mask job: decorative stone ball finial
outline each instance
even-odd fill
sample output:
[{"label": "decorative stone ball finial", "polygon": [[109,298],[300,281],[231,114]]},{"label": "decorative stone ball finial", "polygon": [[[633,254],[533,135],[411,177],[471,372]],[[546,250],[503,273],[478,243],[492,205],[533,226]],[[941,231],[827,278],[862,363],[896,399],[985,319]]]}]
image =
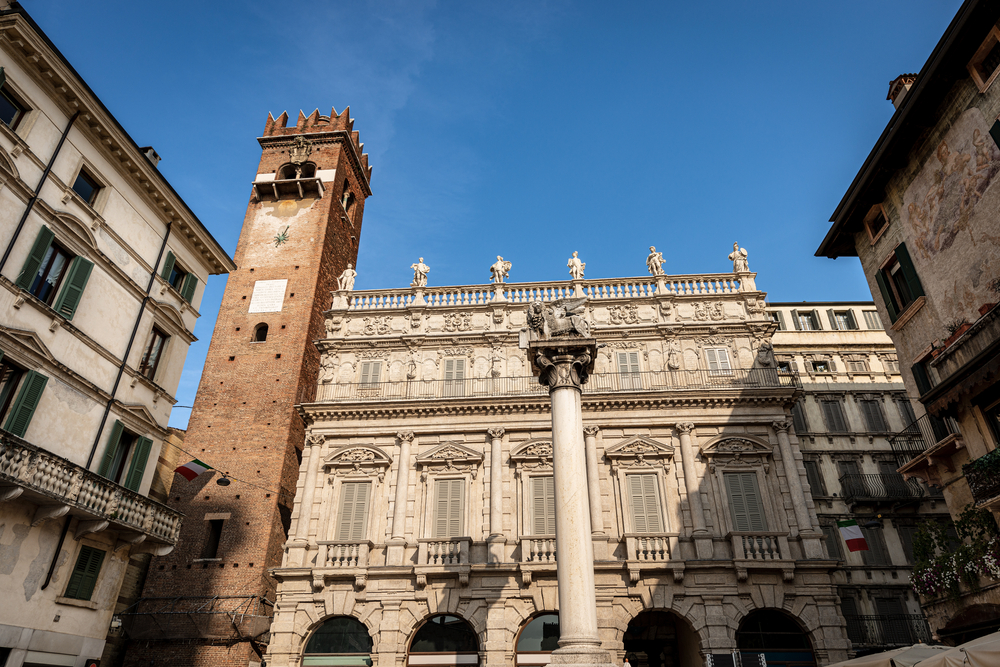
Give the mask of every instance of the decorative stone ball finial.
[{"label": "decorative stone ball finial", "polygon": [[567,265],[572,279],[575,280],[579,280],[584,278],[585,263],[578,258],[578,252],[574,251],[571,258],[569,260]]},{"label": "decorative stone ball finial", "polygon": [[508,261],[503,260],[502,256],[498,255],[497,260],[494,264],[490,266],[491,278],[491,282],[494,284],[502,284],[506,278],[508,278],[512,263]]},{"label": "decorative stone ball finial", "polygon": [[657,252],[654,246],[649,247],[650,252],[646,260],[647,269],[651,275],[656,276],[665,275],[662,266],[664,260],[662,252]]},{"label": "decorative stone ball finial", "polygon": [[427,284],[427,275],[431,268],[424,263],[422,257],[420,257],[417,263],[412,264],[410,268],[414,271],[414,278],[411,287],[425,287]]},{"label": "decorative stone ball finial", "polygon": [[740,248],[738,243],[734,243],[733,252],[729,254],[728,258],[733,262],[733,269],[734,273],[746,273],[750,272],[748,265],[746,249]]}]

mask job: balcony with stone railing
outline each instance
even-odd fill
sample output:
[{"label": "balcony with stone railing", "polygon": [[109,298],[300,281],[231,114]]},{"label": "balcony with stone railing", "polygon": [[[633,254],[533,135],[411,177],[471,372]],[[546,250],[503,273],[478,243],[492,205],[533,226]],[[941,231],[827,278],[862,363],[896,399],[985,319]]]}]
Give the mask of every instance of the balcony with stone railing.
[{"label": "balcony with stone railing", "polygon": [[731,540],[734,562],[739,580],[746,580],[749,569],[781,569],[785,581],[791,581],[794,575],[794,563],[788,543],[788,532],[772,531],[732,531],[728,536]]},{"label": "balcony with stone railing", "polygon": [[[449,380],[436,379],[357,383],[333,383],[320,385],[316,402],[366,402],[370,401],[464,399],[530,396],[547,397],[549,391],[539,384],[537,378],[530,376],[516,377],[492,377]],[[599,373],[592,375],[583,388],[583,395],[630,392],[735,392],[764,389],[796,388],[801,386],[798,375],[780,373],[768,368],[717,370],[650,371],[627,373]]]},{"label": "balcony with stone railing", "polygon": [[320,540],[316,543],[318,547],[315,567],[313,569],[314,588],[318,590],[322,588],[323,584],[339,579],[347,579],[354,578],[356,588],[361,589],[366,585],[370,554],[373,546],[372,542],[368,540],[349,540],[327,541]]},{"label": "balcony with stone railing", "polygon": [[157,502],[125,488],[68,460],[50,453],[8,433],[0,431],[0,501],[20,500],[32,503],[36,508],[32,525],[38,525],[47,519],[70,515],[78,517],[76,537],[105,530],[116,530],[120,544],[134,544],[132,553],[146,552],[164,555],[175,545],[179,537],[182,514]]},{"label": "balcony with stone railing", "polygon": [[418,539],[417,562],[414,571],[417,577],[417,585],[422,588],[426,585],[428,575],[453,576],[457,574],[461,586],[468,585],[470,568],[470,557],[471,537],[460,537],[446,539],[436,538],[422,538]]}]

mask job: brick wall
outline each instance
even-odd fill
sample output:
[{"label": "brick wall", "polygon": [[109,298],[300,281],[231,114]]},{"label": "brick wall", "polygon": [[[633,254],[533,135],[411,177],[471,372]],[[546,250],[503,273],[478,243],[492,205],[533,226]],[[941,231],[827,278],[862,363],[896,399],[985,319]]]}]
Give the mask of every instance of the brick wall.
[{"label": "brick wall", "polygon": [[[235,479],[228,487],[215,484],[221,473],[207,474],[191,482],[178,478],[170,494],[170,504],[185,514],[181,538],[172,554],[153,559],[143,593],[145,597],[256,595],[274,601],[275,585],[267,570],[281,563],[304,438],[304,425],[294,405],[314,399],[320,360],[313,341],[324,336],[324,316],[338,277],[348,262],[355,263],[370,169],[347,111],[326,118],[316,112],[307,118],[301,113],[296,127],[282,127],[284,114],[276,121],[268,116],[258,174],[273,173],[289,161],[295,137],[307,136],[311,151],[308,160],[325,173],[336,169],[321,198],[264,196],[249,203],[235,257],[238,268],[230,274],[184,443],[194,456]],[[167,641],[132,641],[124,664],[146,667],[151,664],[233,666],[245,667],[260,658],[249,641],[199,640],[177,637]],[[287,279],[281,312],[251,314],[247,313],[256,281]],[[226,516],[216,560],[202,559],[211,527],[205,515]],[[348,218],[340,202],[346,182],[356,199]],[[269,325],[265,342],[251,341],[259,323]],[[285,230],[286,242],[277,245],[274,237]]]}]

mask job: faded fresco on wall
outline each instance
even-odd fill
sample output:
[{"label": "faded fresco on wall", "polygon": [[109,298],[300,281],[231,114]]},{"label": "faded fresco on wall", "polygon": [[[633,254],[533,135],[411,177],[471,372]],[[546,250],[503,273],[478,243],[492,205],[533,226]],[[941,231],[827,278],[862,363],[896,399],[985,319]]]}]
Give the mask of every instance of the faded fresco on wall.
[{"label": "faded fresco on wall", "polygon": [[[989,133],[989,127],[979,108],[973,108],[964,112],[950,129],[904,193],[902,217],[911,232],[911,240],[907,244],[926,292],[937,294],[943,317],[949,320],[963,318],[973,321],[978,315],[978,307],[996,298],[986,289],[989,282],[1000,276],[1000,184],[1000,151]],[[982,258],[973,264],[968,263],[968,257]]]}]

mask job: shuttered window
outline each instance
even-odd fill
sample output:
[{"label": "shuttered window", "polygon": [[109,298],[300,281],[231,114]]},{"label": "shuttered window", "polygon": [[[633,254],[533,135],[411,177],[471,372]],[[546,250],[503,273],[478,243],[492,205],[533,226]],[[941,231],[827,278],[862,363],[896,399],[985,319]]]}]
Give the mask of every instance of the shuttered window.
[{"label": "shuttered window", "polygon": [[869,549],[860,551],[862,558],[864,564],[872,566],[885,566],[892,565],[885,542],[882,528],[866,528],[862,527],[861,529]]},{"label": "shuttered window", "polygon": [[835,311],[832,309],[828,309],[827,314],[832,330],[856,330],[858,327],[852,311]]},{"label": "shuttered window", "polygon": [[883,414],[881,406],[881,401],[876,399],[861,399],[859,403],[867,428],[869,432],[884,432],[888,431]]},{"label": "shuttered window", "polygon": [[632,511],[634,531],[638,533],[656,533],[663,532],[663,523],[661,519],[657,478],[656,474],[638,474],[626,476]]},{"label": "shuttered window", "polygon": [[176,260],[175,255],[170,251],[168,251],[160,274],[160,277],[165,280],[169,281],[172,276]]},{"label": "shuttered window", "polygon": [[792,318],[796,330],[803,330],[808,331],[821,329],[818,318],[815,311],[805,311],[791,310]]},{"label": "shuttered window", "polygon": [[444,384],[444,392],[445,396],[465,396],[465,359],[445,359]]},{"label": "shuttered window", "polygon": [[191,303],[195,293],[198,283],[197,277],[192,273],[187,273],[184,278],[183,285],[180,292],[182,298],[189,303]]},{"label": "shuttered window", "polygon": [[77,561],[69,580],[64,596],[68,598],[87,600],[91,599],[106,552],[89,546],[81,546]]},{"label": "shuttered window", "polygon": [[147,437],[140,437],[134,444],[131,460],[129,467],[128,473],[122,485],[135,492],[138,492],[142,481],[152,444],[152,440]]},{"label": "shuttered window", "polygon": [[15,281],[18,287],[31,291],[34,283],[54,239],[54,234],[48,227],[43,225],[39,231],[20,273]]},{"label": "shuttered window", "polygon": [[768,530],[757,480],[755,473],[725,473],[724,478],[729,497],[734,529],[738,532],[754,532]]},{"label": "shuttered window", "polygon": [[814,497],[819,496],[826,496],[825,484],[817,461],[809,460],[803,461],[809,484],[810,485],[811,493]]},{"label": "shuttered window", "polygon": [[769,311],[769,316],[771,320],[778,324],[778,330],[786,330],[787,328],[784,321],[783,314],[781,311]]},{"label": "shuttered window", "polygon": [[465,479],[452,479],[452,480],[435,480],[435,499],[433,523],[433,538],[445,539],[463,536],[464,496]]},{"label": "shuttered window", "polygon": [[848,427],[841,402],[836,399],[825,399],[820,401],[826,426],[828,431],[834,433],[844,433],[848,432]]},{"label": "shuttered window", "polygon": [[808,424],[804,410],[803,399],[801,399],[792,405],[791,411],[793,420],[793,425],[794,429],[797,434],[808,433]]},{"label": "shuttered window", "polygon": [[554,477],[549,476],[530,478],[532,508],[532,535],[555,535]]},{"label": "shuttered window", "polygon": [[915,559],[913,549],[913,544],[915,535],[918,529],[917,526],[909,525],[899,525],[894,521],[898,535],[902,544],[904,555],[908,564],[915,564]]},{"label": "shuttered window", "polygon": [[125,430],[124,426],[120,420],[116,420],[111,430],[98,470],[98,474],[124,486],[133,491],[139,491],[152,446],[152,439],[145,437],[140,437]]},{"label": "shuttered window", "polygon": [[731,375],[731,366],[727,348],[706,348],[704,351],[707,364],[711,375]]},{"label": "shuttered window", "polygon": [[20,389],[11,407],[4,425],[5,430],[18,437],[24,437],[29,425],[41,399],[42,394],[47,382],[47,377],[35,371],[28,371],[20,385]]},{"label": "shuttered window", "polygon": [[93,268],[93,263],[82,257],[77,256],[72,261],[66,279],[55,304],[53,308],[68,320],[72,320],[82,298],[83,293]]},{"label": "shuttered window", "polygon": [[76,257],[54,242],[54,233],[43,225],[16,280],[16,284],[47,304],[53,305],[54,309],[67,319],[72,321],[93,268],[93,263],[82,257]]},{"label": "shuttered window", "polygon": [[925,295],[922,286],[904,242],[895,248],[894,253],[886,263],[882,269],[875,274],[879,289],[891,321],[895,322],[902,313],[919,297]]},{"label": "shuttered window", "polygon": [[[335,540],[362,540],[366,538],[367,530],[368,507],[371,488],[371,482],[346,482],[341,486],[340,505]],[[300,517],[300,521],[304,520]]]},{"label": "shuttered window", "polygon": [[904,397],[895,400],[899,413],[904,425],[909,426],[916,421],[915,413],[909,399]]},{"label": "shuttered window", "polygon": [[381,365],[382,361],[367,361],[362,363],[361,368],[361,373],[360,384],[362,389],[372,389],[376,388],[380,380]]},{"label": "shuttered window", "polygon": [[877,311],[869,310],[862,311],[865,320],[866,328],[872,330],[882,330],[883,326]]},{"label": "shuttered window", "polygon": [[822,527],[829,557],[835,560],[842,560],[843,556],[840,544],[841,538],[838,528],[832,525],[827,525]]},{"label": "shuttered window", "polygon": [[623,389],[641,388],[641,380],[638,356],[638,352],[617,352],[618,370],[621,383]]}]

